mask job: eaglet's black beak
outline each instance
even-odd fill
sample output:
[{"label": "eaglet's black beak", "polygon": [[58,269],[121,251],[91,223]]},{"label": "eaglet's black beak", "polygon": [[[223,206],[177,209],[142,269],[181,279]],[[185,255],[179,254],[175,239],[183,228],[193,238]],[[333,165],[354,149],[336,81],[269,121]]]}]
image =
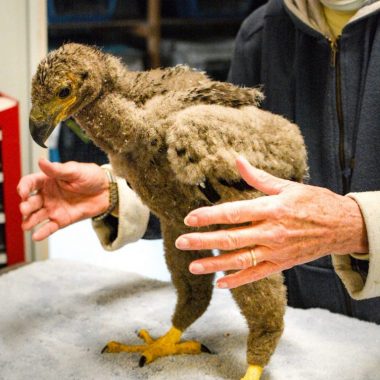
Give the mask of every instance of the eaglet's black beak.
[{"label": "eaglet's black beak", "polygon": [[29,127],[30,133],[34,141],[40,146],[44,148],[48,148],[45,144],[46,141],[53,131],[55,127],[54,123],[52,122],[45,122],[47,121],[40,118],[35,117],[32,110],[30,114],[29,123]]}]

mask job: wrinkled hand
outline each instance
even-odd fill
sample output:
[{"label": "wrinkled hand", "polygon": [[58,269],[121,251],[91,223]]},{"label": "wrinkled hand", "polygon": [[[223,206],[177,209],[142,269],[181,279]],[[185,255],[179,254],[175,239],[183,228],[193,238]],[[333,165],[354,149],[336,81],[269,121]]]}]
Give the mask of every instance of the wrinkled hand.
[{"label": "wrinkled hand", "polygon": [[190,271],[194,274],[204,274],[218,271],[239,270],[218,280],[217,286],[221,288],[233,288],[265,277],[303,263],[311,261],[331,253],[340,254],[369,252],[364,222],[359,207],[353,199],[336,194],[326,189],[280,179],[253,167],[243,158],[238,158],[237,165],[240,173],[248,184],[267,195],[256,199],[232,202],[198,209],[189,213],[185,219],[185,224],[195,227],[217,224],[237,224],[249,222],[246,226],[234,227],[230,229],[199,233],[192,233],[180,236],[176,242],[177,248],[187,250],[216,249],[232,251],[218,256],[195,260],[190,266]]},{"label": "wrinkled hand", "polygon": [[98,165],[73,162],[62,163],[52,163],[42,158],[39,163],[42,172],[23,176],[18,185],[17,190],[21,198],[20,209],[23,216],[22,229],[30,230],[40,224],[40,228],[32,236],[35,241],[43,240],[58,230],[80,220],[98,215],[106,211],[109,205],[109,185],[106,173]]}]

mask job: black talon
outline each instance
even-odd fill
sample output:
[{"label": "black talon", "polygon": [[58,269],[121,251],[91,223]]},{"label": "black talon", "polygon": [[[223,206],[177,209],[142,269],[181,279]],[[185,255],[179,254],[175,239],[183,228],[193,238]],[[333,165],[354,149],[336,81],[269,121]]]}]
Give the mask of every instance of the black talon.
[{"label": "black talon", "polygon": [[209,349],[209,348],[202,344],[201,345],[201,352],[212,354],[212,353]]},{"label": "black talon", "polygon": [[104,351],[105,353],[108,347],[108,345],[106,345],[101,351],[101,355],[102,353],[103,355]]},{"label": "black talon", "polygon": [[141,356],[140,360],[139,361],[139,367],[144,367],[145,363],[146,365],[147,358],[145,356]]}]

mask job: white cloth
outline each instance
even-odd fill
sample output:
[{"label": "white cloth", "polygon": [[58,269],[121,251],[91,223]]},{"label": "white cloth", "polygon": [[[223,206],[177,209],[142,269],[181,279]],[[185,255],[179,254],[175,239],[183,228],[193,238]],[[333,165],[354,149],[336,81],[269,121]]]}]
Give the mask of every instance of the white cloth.
[{"label": "white cloth", "polygon": [[[46,380],[65,379],[86,380],[90,379],[157,380],[237,380],[244,375],[246,368],[245,354],[247,327],[229,292],[216,289],[211,305],[205,314],[185,334],[184,339],[198,339],[216,353],[215,355],[179,356],[162,358],[143,368],[138,367],[139,356],[135,354],[100,354],[101,348],[111,339],[136,344],[141,343],[134,331],[146,327],[154,337],[163,334],[170,326],[170,320],[176,299],[173,287],[168,283],[147,279],[132,273],[119,272],[76,262],[57,260],[51,260],[32,264],[0,276],[0,297],[1,301],[0,324],[0,380],[42,379]],[[285,317],[285,330],[276,351],[264,373],[262,380],[380,380],[380,326],[317,309],[303,310],[288,308]]]},{"label": "white cloth", "polygon": [[324,5],[329,8],[338,11],[354,11],[360,9],[366,2],[366,0],[320,0],[323,4]]}]

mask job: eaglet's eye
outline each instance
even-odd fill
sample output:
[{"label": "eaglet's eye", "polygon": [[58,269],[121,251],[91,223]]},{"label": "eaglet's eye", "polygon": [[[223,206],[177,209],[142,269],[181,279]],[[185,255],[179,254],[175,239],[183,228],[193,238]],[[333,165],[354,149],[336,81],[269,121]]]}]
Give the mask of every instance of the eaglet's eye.
[{"label": "eaglet's eye", "polygon": [[72,90],[68,87],[63,87],[65,88],[60,89],[58,94],[59,98],[63,99],[68,97],[70,95],[71,91]]}]

